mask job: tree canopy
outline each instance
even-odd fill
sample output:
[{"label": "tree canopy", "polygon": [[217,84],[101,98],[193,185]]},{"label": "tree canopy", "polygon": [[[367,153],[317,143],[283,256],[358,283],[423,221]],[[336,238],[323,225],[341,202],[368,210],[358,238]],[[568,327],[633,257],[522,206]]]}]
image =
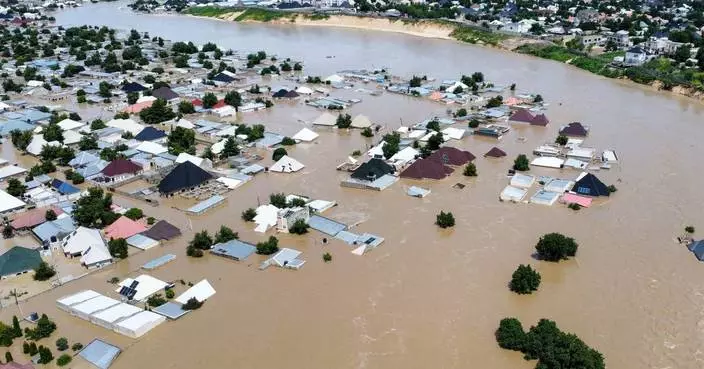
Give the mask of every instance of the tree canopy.
[{"label": "tree canopy", "polygon": [[15,178],[11,178],[7,181],[8,187],[7,185],[6,192],[9,194],[13,196],[18,197],[23,195],[27,189],[27,188],[19,179]]},{"label": "tree canopy", "polygon": [[453,215],[451,212],[447,212],[441,211],[436,217],[436,222],[435,224],[441,228],[446,228],[453,227],[455,224],[455,220]]},{"label": "tree canopy", "polygon": [[529,163],[528,159],[525,154],[521,154],[517,156],[517,157],[514,161],[513,169],[519,171],[528,171],[529,169]]},{"label": "tree canopy", "polygon": [[74,207],[73,217],[78,225],[95,228],[101,228],[110,224],[120,217],[111,210],[112,200],[112,194],[104,193],[102,189],[98,187],[93,187],[88,189],[88,194],[78,199]]},{"label": "tree canopy", "polygon": [[173,110],[167,103],[165,100],[158,98],[160,99],[155,100],[151,106],[140,111],[139,115],[143,122],[150,124],[157,124],[166,121],[170,120],[176,117],[176,114]]},{"label": "tree canopy", "polygon": [[509,285],[510,290],[519,294],[529,294],[537,290],[541,281],[541,275],[529,265],[522,265],[521,263],[512,275],[512,278]]},{"label": "tree canopy", "polygon": [[550,233],[541,237],[535,247],[538,255],[540,259],[553,262],[558,262],[561,260],[565,260],[576,255],[578,245],[574,239],[563,235],[559,233]]},{"label": "tree canopy", "polygon": [[238,233],[233,231],[232,229],[224,225],[223,224],[215,235],[214,243],[223,243],[236,239],[240,238],[239,237]]},{"label": "tree canopy", "polygon": [[123,238],[119,238],[115,239],[110,239],[108,243],[108,248],[111,255],[116,258],[123,259],[127,258],[128,254],[128,246],[127,241]]},{"label": "tree canopy", "polygon": [[257,243],[256,248],[257,249],[256,253],[262,255],[270,255],[275,253],[279,251],[278,244],[278,239],[271,235],[267,241]]},{"label": "tree canopy", "polygon": [[177,155],[184,152],[193,155],[195,154],[195,131],[181,127],[175,127],[168,135],[167,143],[169,151],[172,155]]}]

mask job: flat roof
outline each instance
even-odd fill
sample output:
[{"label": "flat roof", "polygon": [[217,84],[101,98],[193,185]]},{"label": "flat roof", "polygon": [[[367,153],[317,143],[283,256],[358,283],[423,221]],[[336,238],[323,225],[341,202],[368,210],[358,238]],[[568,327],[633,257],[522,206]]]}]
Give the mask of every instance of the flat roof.
[{"label": "flat roof", "polygon": [[163,316],[150,311],[142,311],[116,324],[118,326],[130,330],[136,330],[148,324],[164,319]]},{"label": "flat roof", "polygon": [[99,293],[92,290],[85,290],[80,292],[67,296],[61,298],[57,300],[57,303],[68,306],[74,305],[96,297],[101,295]]},{"label": "flat roof", "polygon": [[120,302],[114,299],[101,295],[98,296],[73,306],[72,305],[72,309],[82,313],[91,314],[98,311],[102,310],[115,305],[119,304]]},{"label": "flat roof", "polygon": [[182,305],[172,302],[168,302],[151,310],[170,319],[175,320],[186,314],[190,312],[190,310],[183,310]]},{"label": "flat roof", "polygon": [[154,269],[167,263],[175,259],[177,255],[171,254],[166,254],[162,256],[151,260],[143,265],[142,268],[145,269],[149,270]]},{"label": "flat roof", "polygon": [[107,369],[121,352],[120,348],[98,339],[95,339],[81,350],[78,355],[85,359],[88,362],[101,369]]},{"label": "flat roof", "polygon": [[347,226],[344,224],[322,216],[318,215],[312,215],[309,220],[308,223],[311,228],[328,235],[333,237],[342,231],[347,229]]},{"label": "flat roof", "polygon": [[199,214],[220,203],[226,199],[220,195],[215,195],[206,200],[203,201],[187,209],[187,212],[192,213]]},{"label": "flat roof", "polygon": [[109,323],[113,323],[123,318],[129,317],[144,310],[140,308],[126,303],[121,303],[119,304],[97,313],[91,316],[97,319],[105,321]]},{"label": "flat roof", "polygon": [[216,255],[228,257],[238,260],[244,260],[256,251],[256,247],[255,246],[239,240],[233,240],[226,242],[217,244],[212,246],[211,253]]}]

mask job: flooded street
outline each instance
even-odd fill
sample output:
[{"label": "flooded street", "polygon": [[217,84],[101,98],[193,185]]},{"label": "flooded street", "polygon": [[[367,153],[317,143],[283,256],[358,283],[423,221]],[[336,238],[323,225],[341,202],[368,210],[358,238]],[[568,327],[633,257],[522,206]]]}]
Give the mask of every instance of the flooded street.
[{"label": "flooded street", "polygon": [[[534,368],[518,353],[499,349],[493,335],[500,318],[518,316],[526,328],[541,318],[550,318],[604,354],[608,367],[622,369],[665,368],[692,369],[704,367],[704,286],[704,266],[685,248],[672,241],[689,223],[702,229],[704,198],[697,192],[704,186],[702,153],[704,104],[599,77],[554,62],[454,42],[348,29],[240,24],[185,17],[144,15],[115,10],[123,2],[89,5],[55,14],[59,25],[103,25],[120,29],[133,28],[176,41],[213,42],[220,46],[246,52],[260,50],[305,61],[305,73],[324,76],[343,69],[388,67],[396,75],[424,74],[443,80],[478,71],[499,84],[517,83],[518,91],[540,93],[549,104],[547,127],[516,127],[500,141],[470,136],[452,144],[474,153],[479,176],[469,180],[458,170],[446,180],[431,182],[401,180],[382,193],[344,188],[338,184],[347,174],[334,170],[354,149],[363,150],[373,142],[356,132],[316,129],[321,138],[286,150],[307,167],[297,174],[265,173],[228,194],[226,203],[200,216],[189,217],[171,207],[186,207],[182,200],[166,200],[157,208],[117,196],[116,203],[141,207],[146,215],[168,220],[181,228],[185,236],[139,254],[131,247],[129,259],[26,301],[21,310],[46,312],[58,323],[58,335],[86,343],[94,337],[103,338],[125,350],[111,368],[188,368],[192,367],[269,369],[285,366],[292,369],[484,368],[491,369]],[[271,192],[295,193],[340,203],[324,215],[360,224],[354,230],[377,234],[387,239],[380,247],[361,257],[350,254],[351,247],[336,240],[323,246],[323,235],[314,231],[305,236],[280,236],[279,245],[302,250],[306,265],[298,271],[276,269],[256,270],[263,258],[256,255],[241,263],[209,255],[201,259],[187,259],[184,248],[195,230],[216,231],[222,223],[232,227],[244,241],[257,242],[266,238],[240,219],[242,210],[267,201]],[[597,176],[620,190],[613,196],[577,213],[563,206],[501,203],[497,196],[507,183],[506,173],[518,153],[530,154],[536,145],[553,141],[561,125],[577,120],[592,128],[584,146],[617,150],[622,162]],[[177,254],[176,260],[150,273],[161,280],[210,281],[218,293],[198,311],[163,325],[135,341],[71,316],[55,307],[55,299],[88,288],[112,294],[113,286],[105,282],[115,276],[123,278],[149,260],[167,253]],[[448,106],[386,93],[379,98],[346,90],[332,95],[363,98],[348,114],[364,114],[390,130],[435,116],[445,116]],[[278,103],[270,111],[240,115],[245,124],[262,123],[270,130],[291,136],[321,112],[300,103]],[[580,246],[576,259],[556,264],[535,261],[531,256],[540,234],[558,231],[575,238]],[[506,288],[512,272],[520,264],[531,264],[543,275],[540,291],[528,296],[515,295]],[[439,210],[452,210],[458,223],[447,232],[433,225]],[[530,174],[574,178],[576,170],[532,169]],[[406,196],[406,187],[419,184],[433,191],[424,200]],[[494,145],[509,154],[499,160],[482,157]],[[7,322],[18,309],[14,306],[2,310],[0,320]],[[321,261],[324,251],[334,255],[331,264]],[[8,142],[2,156],[14,161]],[[462,191],[451,187],[458,182],[468,185]],[[76,368],[87,364],[76,359]]]}]

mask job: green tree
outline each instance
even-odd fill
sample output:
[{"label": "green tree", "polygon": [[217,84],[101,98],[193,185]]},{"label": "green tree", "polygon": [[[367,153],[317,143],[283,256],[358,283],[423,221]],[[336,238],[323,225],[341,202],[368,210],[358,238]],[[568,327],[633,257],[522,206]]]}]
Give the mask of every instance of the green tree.
[{"label": "green tree", "polygon": [[555,143],[562,146],[566,145],[568,142],[568,137],[564,135],[558,135],[556,139],[555,138]]},{"label": "green tree", "polygon": [[458,117],[463,117],[467,116],[468,113],[466,109],[465,108],[461,108],[457,110],[456,115]]},{"label": "green tree", "polygon": [[206,230],[196,233],[193,239],[190,241],[189,246],[201,250],[207,250],[211,248],[213,244],[213,240]]},{"label": "green tree", "polygon": [[234,138],[234,137],[231,136],[226,139],[223,149],[220,153],[220,158],[223,159],[239,155],[240,151]]},{"label": "green tree", "polygon": [[74,343],[71,348],[73,352],[74,351],[78,351],[82,349],[83,347],[83,345],[82,344],[77,342],[78,343]]},{"label": "green tree", "polygon": [[349,128],[352,122],[352,117],[348,114],[339,114],[337,118],[336,123],[337,127],[342,129],[347,128]]},{"label": "green tree", "polygon": [[118,238],[116,239],[110,239],[108,242],[108,248],[111,255],[112,256],[119,259],[123,259],[127,258],[128,254],[128,246],[127,241],[123,238]]},{"label": "green tree", "polygon": [[137,102],[139,98],[139,94],[136,92],[131,92],[127,94],[127,103],[131,105],[137,103]]},{"label": "green tree", "polygon": [[52,209],[48,209],[45,213],[45,217],[46,221],[52,221],[57,219],[57,214]]},{"label": "green tree", "polygon": [[291,146],[296,145],[296,141],[293,139],[287,136],[283,138],[281,142],[281,145],[286,146]]},{"label": "green tree", "polygon": [[323,261],[327,263],[332,261],[332,255],[328,252],[327,252],[323,254]]},{"label": "green tree", "polygon": [[285,148],[280,147],[276,149],[275,149],[272,155],[272,160],[277,161],[288,154]]},{"label": "green tree", "polygon": [[113,86],[108,83],[109,82],[103,81],[99,83],[99,93],[98,91],[99,96],[103,97],[104,98],[108,98],[112,97],[112,93],[111,90]]},{"label": "green tree", "polygon": [[434,151],[439,149],[441,145],[444,141],[443,136],[444,135],[440,133],[436,133],[429,138],[426,145],[430,150]]},{"label": "green tree", "polygon": [[211,108],[218,103],[218,100],[216,95],[210,92],[208,92],[203,96],[202,103],[204,108],[209,109]]},{"label": "green tree", "polygon": [[112,199],[112,194],[105,194],[101,188],[97,187],[88,188],[88,194],[80,198],[76,201],[72,215],[77,224],[82,226],[89,227],[98,228],[106,226],[110,224],[119,217],[111,211]]},{"label": "green tree", "polygon": [[17,338],[22,337],[23,334],[20,325],[19,320],[16,315],[15,317],[13,314],[12,324],[12,328],[14,337]]},{"label": "green tree", "polygon": [[169,288],[170,289],[166,289],[165,293],[165,297],[168,299],[173,299],[175,297],[175,293],[173,289]]},{"label": "green tree", "polygon": [[475,164],[474,164],[470,162],[465,166],[463,174],[465,175],[463,176],[475,177],[478,175],[477,170]]},{"label": "green tree", "polygon": [[44,128],[43,132],[43,136],[45,140],[49,142],[56,141],[63,143],[64,140],[63,131],[60,126],[56,123],[50,123]]},{"label": "green tree", "polygon": [[228,92],[227,93],[224,98],[224,102],[229,105],[235,108],[236,112],[238,109],[242,104],[242,98],[240,94],[236,91],[233,90]]},{"label": "green tree", "polygon": [[173,110],[167,103],[164,99],[156,99],[151,106],[140,111],[139,115],[142,121],[148,124],[157,124],[166,121],[170,120],[176,117],[176,114]]},{"label": "green tree", "polygon": [[53,277],[56,273],[55,269],[46,262],[42,261],[35,269],[34,280],[41,281],[45,281]]},{"label": "green tree", "polygon": [[541,281],[541,275],[529,265],[520,264],[512,275],[512,278],[509,285],[510,290],[519,294],[529,294],[537,290]]},{"label": "green tree", "polygon": [[72,356],[68,354],[63,354],[56,360],[56,364],[59,366],[65,366],[69,364],[72,360]]},{"label": "green tree", "polygon": [[526,336],[521,323],[517,318],[505,318],[500,321],[500,325],[495,334],[498,343],[501,348],[510,350],[521,351],[525,344]]},{"label": "green tree", "polygon": [[528,159],[525,154],[520,154],[515,160],[514,162],[513,169],[519,171],[525,171],[529,170],[529,163]]},{"label": "green tree", "polygon": [[37,341],[43,338],[50,337],[52,333],[56,330],[56,324],[48,318],[47,314],[42,314],[40,318],[33,329],[29,328],[25,328],[25,331],[24,331],[26,338],[32,341]]},{"label": "green tree", "polygon": [[168,301],[160,294],[158,293],[151,296],[147,299],[147,304],[152,307],[157,307],[162,305],[166,303]]},{"label": "green tree", "polygon": [[264,242],[260,242],[256,244],[257,254],[264,255],[270,255],[275,253],[279,251],[278,244],[278,240],[275,236],[270,236],[268,240]]},{"label": "green tree", "polygon": [[238,233],[233,231],[232,229],[224,225],[223,224],[215,235],[214,243],[224,243],[239,238]]},{"label": "green tree", "polygon": [[696,231],[695,230],[694,226],[686,226],[685,228],[685,232],[691,234],[692,234]]},{"label": "green tree", "polygon": [[683,63],[687,61],[691,56],[691,47],[688,45],[682,45],[677,48],[673,56],[674,60],[679,63]]},{"label": "green tree", "polygon": [[563,235],[559,233],[550,233],[541,237],[535,247],[538,255],[540,259],[553,262],[558,262],[561,260],[565,260],[576,255],[578,245],[574,239]]},{"label": "green tree", "polygon": [[167,143],[169,151],[172,155],[177,155],[184,152],[193,155],[195,154],[195,131],[181,127],[175,127],[168,135]]},{"label": "green tree", "polygon": [[136,220],[141,219],[144,215],[142,210],[138,208],[132,208],[123,214],[123,215],[132,220]]},{"label": "green tree", "polygon": [[373,137],[374,134],[371,128],[369,127],[365,127],[360,133],[362,136],[367,137]]},{"label": "green tree", "polygon": [[269,195],[270,204],[280,209],[282,209],[288,207],[285,194],[283,193],[273,193]]},{"label": "green tree", "polygon": [[294,221],[294,223],[289,228],[289,233],[300,235],[307,233],[308,231],[309,226],[304,219],[298,219]]},{"label": "green tree", "polygon": [[11,353],[8,350],[5,354],[6,363],[10,363],[14,361],[14,360]]},{"label": "green tree", "polygon": [[97,130],[102,129],[107,127],[105,123],[100,119],[96,119],[91,122],[90,127],[91,130]]},{"label": "green tree", "polygon": [[244,221],[249,222],[253,221],[257,214],[255,209],[253,208],[248,208],[242,212],[242,216],[241,216]]},{"label": "green tree", "polygon": [[27,147],[31,142],[33,138],[33,134],[31,130],[25,131],[15,130],[10,131],[11,141],[16,148],[21,151],[25,151]]},{"label": "green tree", "polygon": [[6,192],[11,195],[17,197],[21,196],[25,193],[27,188],[21,181],[16,178],[10,178],[7,183],[8,183],[8,187],[6,188]]},{"label": "green tree", "polygon": [[195,109],[193,105],[190,101],[180,101],[178,105],[178,112],[183,115],[191,114],[195,113]]},{"label": "green tree", "polygon": [[203,304],[203,302],[199,301],[194,297],[192,297],[182,306],[184,310],[196,310],[200,308]]},{"label": "green tree", "polygon": [[453,227],[455,224],[455,220],[453,214],[450,212],[446,212],[442,211],[436,216],[436,220],[435,224],[441,228],[446,228]]},{"label": "green tree", "polygon": [[68,349],[69,347],[68,340],[64,337],[60,337],[62,338],[57,339],[56,344],[57,350],[60,351],[64,351]]}]

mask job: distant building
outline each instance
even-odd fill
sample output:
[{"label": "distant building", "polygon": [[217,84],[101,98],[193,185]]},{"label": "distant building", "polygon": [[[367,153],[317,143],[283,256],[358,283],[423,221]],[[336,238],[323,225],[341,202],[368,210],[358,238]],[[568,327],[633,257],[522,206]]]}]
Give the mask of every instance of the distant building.
[{"label": "distant building", "polygon": [[622,30],[621,30],[607,36],[607,40],[615,43],[617,47],[622,48],[624,48],[630,46],[630,39],[628,31]]},{"label": "distant building", "polygon": [[593,34],[591,35],[585,35],[581,37],[581,41],[582,43],[585,47],[594,46],[599,46],[603,45],[606,41],[606,37],[604,35],[600,34]]},{"label": "distant building", "polygon": [[642,48],[638,47],[633,47],[626,52],[624,59],[624,64],[630,66],[639,66],[645,63],[647,56],[646,52]]},{"label": "distant building", "polygon": [[279,210],[277,214],[277,221],[276,225],[277,231],[287,233],[289,232],[289,229],[297,220],[302,219],[307,223],[310,217],[310,213],[308,207],[297,207],[293,208],[287,208]]},{"label": "distant building", "polygon": [[674,54],[677,50],[677,49],[684,44],[682,43],[672,41],[665,37],[657,38],[651,37],[649,40],[642,44],[643,49],[647,52],[652,54],[661,55],[667,55]]}]

